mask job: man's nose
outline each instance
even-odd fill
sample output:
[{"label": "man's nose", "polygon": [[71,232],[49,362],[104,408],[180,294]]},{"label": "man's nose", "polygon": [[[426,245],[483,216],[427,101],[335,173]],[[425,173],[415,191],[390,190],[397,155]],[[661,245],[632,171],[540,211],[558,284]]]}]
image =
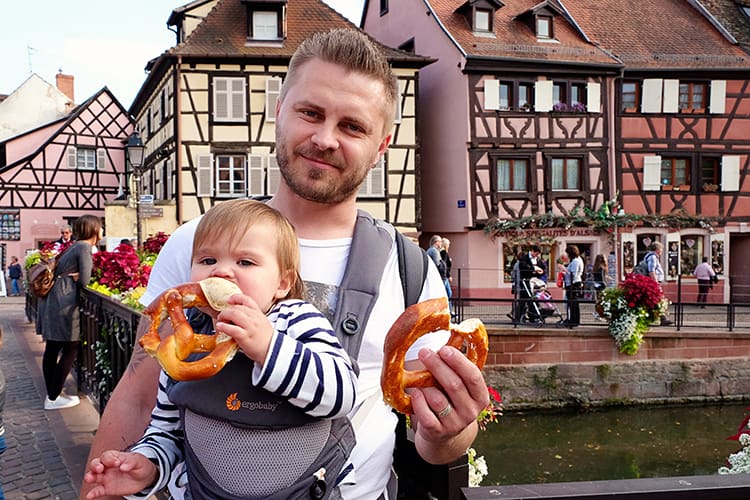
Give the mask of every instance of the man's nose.
[{"label": "man's nose", "polygon": [[336,127],[331,124],[325,122],[320,124],[319,124],[311,138],[312,143],[320,150],[333,150],[338,149],[339,144]]}]

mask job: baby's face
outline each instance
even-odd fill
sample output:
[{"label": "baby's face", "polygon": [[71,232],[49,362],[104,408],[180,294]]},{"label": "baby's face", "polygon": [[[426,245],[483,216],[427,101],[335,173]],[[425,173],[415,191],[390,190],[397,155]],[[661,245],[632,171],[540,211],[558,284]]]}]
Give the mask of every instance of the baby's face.
[{"label": "baby's face", "polygon": [[218,277],[226,279],[236,284],[244,294],[252,298],[263,311],[267,311],[277,300],[287,295],[290,285],[287,276],[282,276],[277,257],[276,230],[269,224],[256,223],[249,228],[238,244],[230,246],[226,241],[220,240],[207,242],[194,251],[191,272],[191,280],[198,281],[210,277]]}]

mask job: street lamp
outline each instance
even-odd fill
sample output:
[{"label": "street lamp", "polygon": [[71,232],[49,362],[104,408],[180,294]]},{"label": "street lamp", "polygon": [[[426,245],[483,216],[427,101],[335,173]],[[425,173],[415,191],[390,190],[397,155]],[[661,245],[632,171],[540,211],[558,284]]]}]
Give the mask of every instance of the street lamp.
[{"label": "street lamp", "polygon": [[137,238],[137,247],[140,248],[142,235],[140,206],[141,204],[141,183],[143,172],[143,167],[144,145],[136,129],[128,138],[126,149],[128,162],[130,163],[134,177],[136,196],[135,202],[136,212]]}]

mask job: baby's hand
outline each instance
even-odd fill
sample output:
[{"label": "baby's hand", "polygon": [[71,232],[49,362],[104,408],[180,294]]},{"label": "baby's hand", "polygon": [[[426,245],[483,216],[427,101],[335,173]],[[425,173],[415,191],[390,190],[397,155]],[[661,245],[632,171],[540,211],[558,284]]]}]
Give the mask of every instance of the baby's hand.
[{"label": "baby's hand", "polygon": [[118,496],[134,494],[155,483],[158,477],[158,470],[155,464],[142,454],[138,453],[110,450],[102,453],[101,457],[93,459],[90,463],[84,477],[84,482],[98,484],[88,492],[86,499],[93,499],[102,496]]},{"label": "baby's hand", "polygon": [[240,294],[236,294],[229,299],[230,307],[226,308],[219,314],[215,323],[216,333],[221,333],[231,336],[237,343],[244,354],[257,363],[263,363],[267,354],[273,334],[273,327],[265,314],[251,297]]}]

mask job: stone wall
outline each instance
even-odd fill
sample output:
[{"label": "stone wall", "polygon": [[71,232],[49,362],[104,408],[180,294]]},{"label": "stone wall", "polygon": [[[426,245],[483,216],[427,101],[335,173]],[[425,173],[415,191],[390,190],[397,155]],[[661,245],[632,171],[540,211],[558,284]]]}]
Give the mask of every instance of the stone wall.
[{"label": "stone wall", "polygon": [[605,328],[584,331],[568,330],[494,330],[490,332],[490,354],[484,370],[487,383],[502,393],[505,409],[546,408],[569,406],[590,406],[697,401],[741,400],[750,396],[750,334],[725,332],[677,332],[672,329],[651,332],[635,357],[619,354]]}]

